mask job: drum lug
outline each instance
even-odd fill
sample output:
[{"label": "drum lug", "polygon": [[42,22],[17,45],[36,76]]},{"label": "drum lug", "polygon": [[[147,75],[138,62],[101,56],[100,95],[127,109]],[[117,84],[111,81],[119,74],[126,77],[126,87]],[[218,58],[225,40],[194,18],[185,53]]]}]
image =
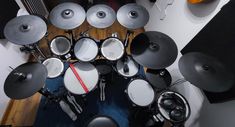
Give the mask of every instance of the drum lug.
[{"label": "drum lug", "polygon": [[113,33],[112,33],[111,37],[119,38],[117,37],[119,36],[117,32]]},{"label": "drum lug", "polygon": [[71,58],[71,54],[69,53],[64,56],[66,60],[72,59]]},{"label": "drum lug", "polygon": [[123,78],[127,80],[128,78],[129,77],[125,77]]},{"label": "drum lug", "polygon": [[164,118],[158,113],[158,114],[153,115],[153,118],[155,122],[164,122]]},{"label": "drum lug", "polygon": [[136,104],[132,104],[133,107],[137,107],[137,105]]},{"label": "drum lug", "polygon": [[156,116],[161,122],[164,122],[164,118],[158,113]]},{"label": "drum lug", "polygon": [[159,122],[159,121],[156,115],[153,115],[153,118],[155,122]]}]

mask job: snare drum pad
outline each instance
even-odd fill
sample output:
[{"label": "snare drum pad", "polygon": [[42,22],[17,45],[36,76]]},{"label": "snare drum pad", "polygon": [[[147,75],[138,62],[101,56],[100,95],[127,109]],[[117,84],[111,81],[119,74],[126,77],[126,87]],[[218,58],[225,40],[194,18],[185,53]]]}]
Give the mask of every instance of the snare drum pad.
[{"label": "snare drum pad", "polygon": [[[92,64],[88,63],[80,62],[78,62],[74,64],[75,69],[84,83],[88,89],[88,91],[89,91],[93,90],[96,86],[98,82],[99,77],[97,69]],[[71,69],[72,68],[68,68],[64,76],[64,83],[67,90],[74,94],[78,94],[79,95],[84,94],[86,93],[78,79],[77,79],[75,75]]]}]

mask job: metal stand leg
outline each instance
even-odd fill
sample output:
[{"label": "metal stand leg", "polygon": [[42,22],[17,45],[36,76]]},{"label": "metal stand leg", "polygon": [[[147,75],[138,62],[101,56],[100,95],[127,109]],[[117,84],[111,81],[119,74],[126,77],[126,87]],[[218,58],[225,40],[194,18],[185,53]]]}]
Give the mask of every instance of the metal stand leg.
[{"label": "metal stand leg", "polygon": [[35,52],[30,52],[30,53],[35,59],[36,60],[39,62],[41,62],[41,59],[39,58],[40,56],[35,54]]},{"label": "metal stand leg", "polygon": [[125,51],[128,46],[129,44],[129,39],[130,35],[134,33],[133,31],[127,30],[127,31],[124,42]]},{"label": "metal stand leg", "polygon": [[72,30],[66,30],[65,32],[69,34],[70,38],[70,43],[72,46],[75,41],[74,37],[73,32]]},{"label": "metal stand leg", "polygon": [[48,38],[49,32],[48,34],[48,30],[44,36],[45,40],[46,38],[48,49],[49,47],[50,52],[50,56],[53,56],[53,54],[50,47],[50,42]]},{"label": "metal stand leg", "polygon": [[102,78],[101,77],[99,85],[100,89],[100,99],[101,101],[105,101],[105,84],[106,86],[105,80],[106,79]]},{"label": "metal stand leg", "polygon": [[34,44],[35,47],[37,51],[40,55],[41,56],[44,58],[46,58],[46,57],[41,50],[38,45],[39,44]]}]

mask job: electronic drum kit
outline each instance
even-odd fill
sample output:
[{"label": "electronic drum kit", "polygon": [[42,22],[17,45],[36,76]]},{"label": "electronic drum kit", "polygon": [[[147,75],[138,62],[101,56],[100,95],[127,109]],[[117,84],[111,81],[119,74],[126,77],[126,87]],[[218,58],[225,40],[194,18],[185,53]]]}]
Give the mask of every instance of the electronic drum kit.
[{"label": "electronic drum kit", "polygon": [[[23,64],[12,70],[5,81],[4,90],[7,96],[13,99],[23,99],[29,97],[38,92],[45,96],[50,100],[60,103],[61,107],[65,112],[69,110],[68,106],[62,101],[48,90],[44,88],[46,78],[55,78],[63,74],[64,68],[64,61],[61,57],[76,59],[79,62],[73,63],[69,63],[69,67],[64,74],[64,84],[69,93],[84,96],[97,88],[97,83],[101,89],[101,101],[105,101],[105,95],[104,91],[105,85],[105,76],[115,71],[122,77],[131,79],[126,89],[127,96],[133,105],[140,107],[147,107],[156,102],[158,111],[152,117],[157,121],[162,121],[163,118],[169,121],[174,125],[182,125],[186,121],[190,114],[189,104],[183,96],[176,92],[167,90],[171,84],[171,75],[165,68],[169,67],[176,60],[178,52],[177,47],[173,39],[163,33],[155,31],[149,31],[141,33],[134,38],[130,46],[130,55],[126,51],[128,41],[126,40],[130,34],[130,30],[140,28],[146,25],[149,19],[148,11],[143,7],[133,3],[124,5],[118,10],[117,15],[113,9],[107,5],[99,4],[92,7],[86,12],[80,5],[69,2],[58,4],[50,13],[49,18],[52,24],[57,27],[64,30],[71,30],[80,26],[86,19],[91,26],[98,28],[106,28],[111,26],[117,18],[120,24],[128,29],[126,39],[123,41],[115,36],[108,37],[102,41],[98,41],[88,36],[82,36],[74,42],[66,37],[60,35],[53,38],[49,44],[53,57],[45,58],[42,63],[38,62],[30,62]],[[183,56],[179,62],[179,68],[185,79],[189,81],[196,86],[205,90],[216,92],[220,92],[228,90],[234,82],[234,78],[232,74],[228,72],[222,64],[216,60],[208,56],[201,53],[190,53]],[[17,17],[9,21],[5,27],[4,32],[6,38],[12,43],[24,46],[33,45],[43,38],[47,32],[47,28],[46,24],[41,18],[31,15],[27,15]],[[141,66],[148,68],[146,72],[146,78],[141,78],[137,75]],[[72,101],[74,105],[80,106],[76,102]],[[76,120],[75,117],[70,115],[73,120]]]}]

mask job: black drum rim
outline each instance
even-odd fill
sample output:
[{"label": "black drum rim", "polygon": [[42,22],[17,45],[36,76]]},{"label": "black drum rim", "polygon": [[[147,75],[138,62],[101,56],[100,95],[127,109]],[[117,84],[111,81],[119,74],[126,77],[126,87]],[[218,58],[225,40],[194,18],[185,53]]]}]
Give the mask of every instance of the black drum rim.
[{"label": "black drum rim", "polygon": [[[50,42],[50,49],[52,53],[56,55],[61,56],[68,54],[71,50],[72,45],[70,39],[69,41],[68,37],[61,35],[57,36],[55,36]],[[58,53],[55,51],[54,50],[52,45],[54,44],[52,43],[55,43],[56,38],[63,38],[64,39],[68,42],[70,43],[66,43],[70,45],[68,46],[69,48],[65,51],[62,53]]]}]

